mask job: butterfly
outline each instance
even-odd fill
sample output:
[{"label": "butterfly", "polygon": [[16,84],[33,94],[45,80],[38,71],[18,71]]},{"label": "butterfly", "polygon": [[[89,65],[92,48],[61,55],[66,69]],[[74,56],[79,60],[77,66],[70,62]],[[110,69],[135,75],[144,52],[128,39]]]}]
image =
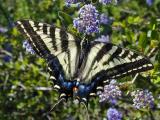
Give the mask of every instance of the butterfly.
[{"label": "butterfly", "polygon": [[153,66],[149,59],[146,57],[130,50],[123,48],[117,46],[110,43],[106,43],[98,41],[90,41],[84,40],[66,31],[66,29],[58,27],[57,26],[39,22],[35,22],[31,20],[20,20],[16,22],[17,27],[21,33],[27,37],[28,41],[37,55],[45,59],[47,64],[48,69],[50,74],[50,79],[54,82],[54,87],[59,93],[59,99],[67,100],[70,97],[87,104],[91,96],[96,96],[99,91],[103,91],[103,86],[107,84],[109,80],[119,78],[148,70],[153,69]]}]

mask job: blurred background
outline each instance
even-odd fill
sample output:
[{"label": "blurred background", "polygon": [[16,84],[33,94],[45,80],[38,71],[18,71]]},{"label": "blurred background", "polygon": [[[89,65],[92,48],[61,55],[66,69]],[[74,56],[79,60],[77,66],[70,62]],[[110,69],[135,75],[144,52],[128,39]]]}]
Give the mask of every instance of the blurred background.
[{"label": "blurred background", "polygon": [[[66,28],[73,33],[77,32],[73,27],[72,20],[78,16],[77,12],[81,6],[67,7],[64,0],[0,0],[0,120],[67,120],[82,120],[86,119],[86,111],[84,106],[75,104],[70,99],[67,103],[59,104],[50,114],[46,115],[55,103],[57,102],[59,94],[52,89],[52,85],[47,72],[46,64],[44,60],[28,53],[26,51],[23,47],[23,43],[25,39],[14,26],[14,22],[21,19],[31,19],[37,21],[44,22],[61,26],[65,25]],[[111,22],[102,26],[102,34],[109,35],[111,42],[117,45],[138,51],[146,55],[151,53],[150,57],[152,62],[154,65],[154,69],[138,76],[134,84],[130,85],[126,82],[132,80],[134,76],[129,76],[116,81],[124,84],[122,88],[124,94],[137,89],[137,88],[146,89],[152,92],[154,99],[154,107],[151,109],[147,108],[138,110],[133,107],[133,103],[131,98],[124,95],[122,99],[118,101],[116,107],[122,114],[124,120],[160,120],[160,54],[159,50],[160,44],[160,0],[121,0],[116,4],[102,5],[98,5],[97,8],[101,13],[103,13],[110,18]],[[111,107],[110,103],[104,102],[100,103],[98,97],[91,100],[88,105],[88,111],[91,120],[107,120],[107,109]],[[93,4],[96,4],[97,0],[93,0]]]}]

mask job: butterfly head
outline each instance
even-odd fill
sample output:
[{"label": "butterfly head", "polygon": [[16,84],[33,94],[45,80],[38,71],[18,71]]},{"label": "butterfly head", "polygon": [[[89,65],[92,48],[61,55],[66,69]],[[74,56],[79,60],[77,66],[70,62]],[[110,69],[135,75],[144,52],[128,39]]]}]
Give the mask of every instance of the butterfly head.
[{"label": "butterfly head", "polygon": [[87,103],[87,99],[88,93],[89,92],[86,84],[83,84],[77,81],[76,87],[75,85],[73,88],[73,97],[76,101],[79,100],[77,101],[82,102]]},{"label": "butterfly head", "polygon": [[77,96],[78,92],[78,87],[76,86],[74,87],[73,88],[73,96]]}]

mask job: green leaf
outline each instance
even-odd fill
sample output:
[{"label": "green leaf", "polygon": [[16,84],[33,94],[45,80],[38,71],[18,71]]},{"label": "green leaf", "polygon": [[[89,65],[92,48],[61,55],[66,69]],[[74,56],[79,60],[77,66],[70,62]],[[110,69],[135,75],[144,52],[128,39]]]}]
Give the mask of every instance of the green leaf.
[{"label": "green leaf", "polygon": [[156,40],[151,40],[151,46],[154,47],[152,48],[157,47],[158,43],[158,41]]},{"label": "green leaf", "polygon": [[153,29],[151,36],[152,39],[158,39],[159,33],[158,31],[154,30]]},{"label": "green leaf", "polygon": [[153,80],[153,83],[156,84],[160,84],[160,77],[158,77],[158,78]]},{"label": "green leaf", "polygon": [[147,34],[144,32],[142,32],[139,37],[139,44],[140,48],[145,48],[147,44]]},{"label": "green leaf", "polygon": [[73,20],[71,16],[61,11],[59,11],[58,14],[59,18],[60,18],[62,23],[66,25],[68,25],[72,24]]}]

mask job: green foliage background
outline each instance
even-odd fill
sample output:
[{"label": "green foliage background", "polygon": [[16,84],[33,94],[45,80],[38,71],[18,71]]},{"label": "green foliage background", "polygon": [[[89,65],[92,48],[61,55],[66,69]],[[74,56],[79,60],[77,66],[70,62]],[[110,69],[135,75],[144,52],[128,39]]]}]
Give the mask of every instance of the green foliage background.
[{"label": "green foliage background", "polygon": [[[44,60],[33,55],[27,54],[22,47],[22,43],[25,39],[13,26],[13,21],[21,19],[29,19],[54,24],[61,27],[63,22],[70,32],[76,33],[75,28],[73,30],[72,19],[77,16],[77,12],[79,8],[68,8],[64,6],[64,0],[0,0],[0,26],[9,30],[8,31],[0,33],[0,120],[43,120],[47,119],[52,120],[81,120],[86,119],[86,112],[84,106],[74,105],[71,99],[66,103],[58,105],[50,114],[45,115],[58,100],[58,93],[52,90],[52,85],[50,80],[49,82],[49,76],[46,69],[46,65]],[[117,81],[123,82],[124,86],[122,88],[124,91],[124,96],[117,107],[123,114],[123,120],[160,120],[160,98],[158,99],[160,95],[160,54],[159,50],[160,44],[160,0],[155,0],[154,4],[150,7],[146,5],[145,0],[123,0],[117,5],[112,4],[105,6],[99,5],[98,8],[101,12],[113,17],[115,20],[111,26],[103,26],[104,30],[104,33],[110,33],[113,43],[118,45],[122,43],[124,47],[135,50],[144,54],[148,54],[152,49],[157,48],[157,51],[152,55],[151,60],[154,65],[154,70],[152,70],[143,74],[139,75],[134,84],[128,84],[127,81],[131,81],[134,77],[126,77]],[[153,92],[155,99],[155,107],[151,110],[147,109],[137,110],[132,107],[132,99],[126,95],[128,91],[134,90],[137,88],[148,89]],[[106,111],[110,105],[106,103],[100,104],[97,98],[90,101],[88,106],[89,114],[91,120],[99,120],[106,119]],[[4,46],[8,43],[11,45],[13,51],[9,52],[5,51]],[[2,59],[6,54],[12,57],[11,62],[6,62]]]}]

